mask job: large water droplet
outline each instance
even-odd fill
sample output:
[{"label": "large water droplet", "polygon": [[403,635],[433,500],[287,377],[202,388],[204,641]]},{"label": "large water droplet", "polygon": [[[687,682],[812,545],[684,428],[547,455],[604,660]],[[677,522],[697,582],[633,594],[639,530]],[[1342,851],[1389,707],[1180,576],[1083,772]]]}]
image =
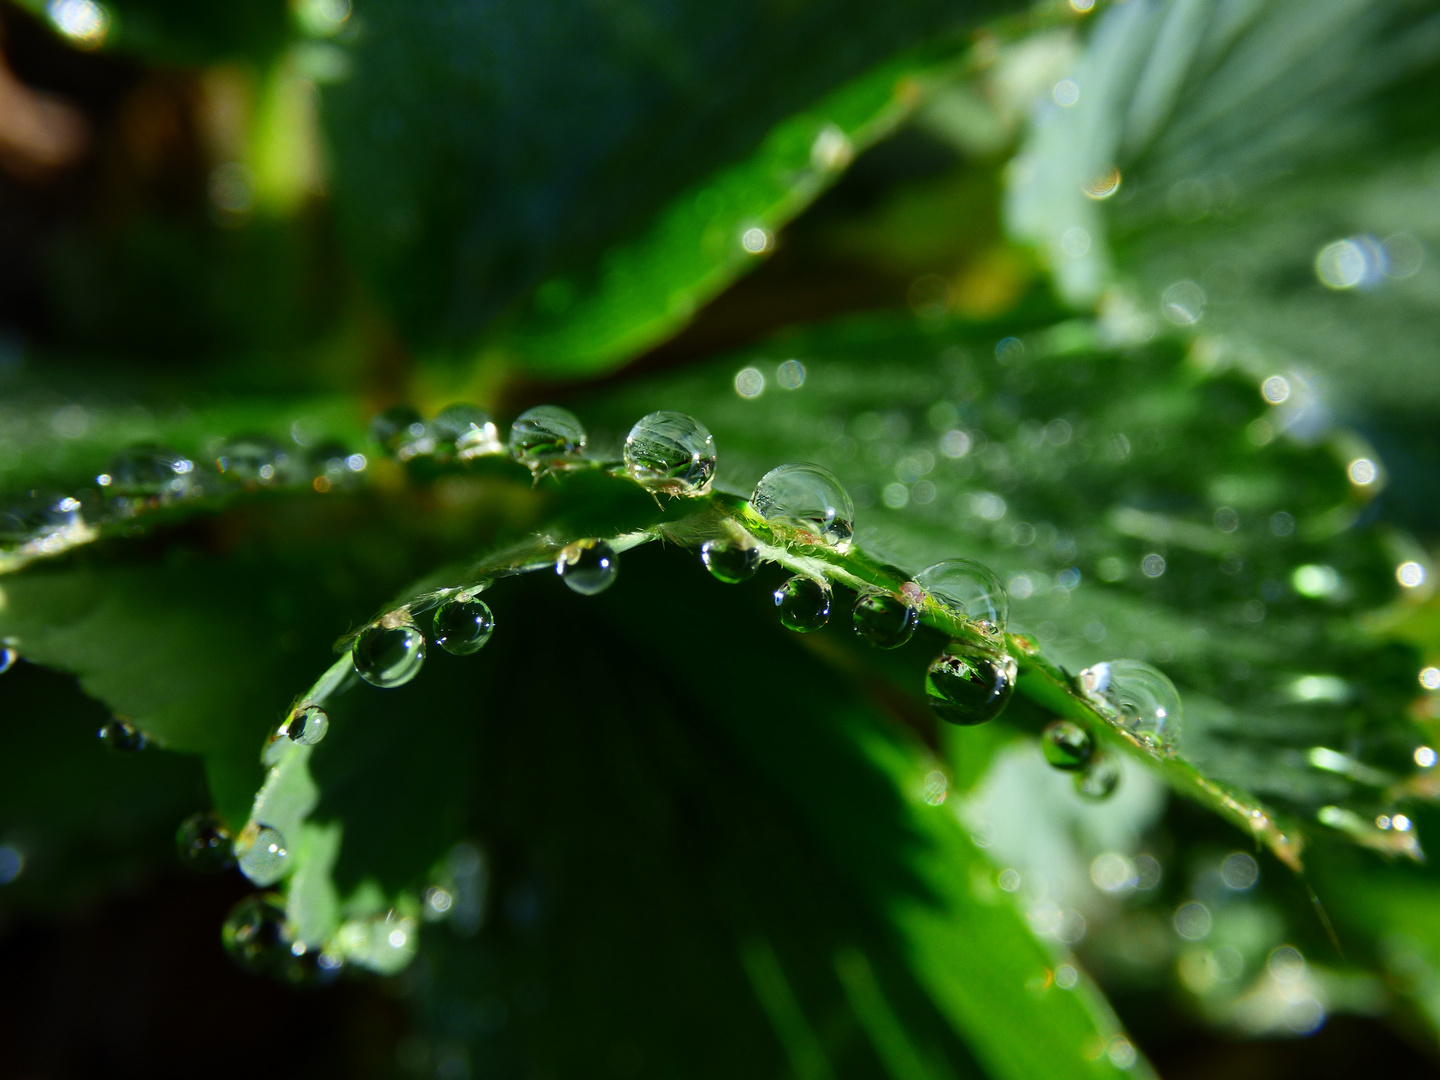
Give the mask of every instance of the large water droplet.
[{"label": "large water droplet", "polygon": [[418,411],[408,405],[395,405],[376,415],[369,425],[368,434],[371,441],[379,445],[387,456],[403,461],[433,451],[433,442],[429,439],[426,425]]},{"label": "large water droplet", "polygon": [[632,427],[624,445],[623,454],[627,470],[634,479],[651,490],[678,495],[700,495],[708,490],[716,468],[717,455],[714,440],[707,428],[688,414],[674,411],[657,411],[646,415]]},{"label": "large water droplet", "polygon": [[19,659],[19,653],[15,648],[7,646],[0,647],[0,675],[9,671]]},{"label": "large water droplet", "polygon": [[257,885],[268,886],[280,880],[288,868],[290,854],[283,835],[272,827],[250,823],[241,833],[234,846],[237,862],[242,873]]},{"label": "large water droplet", "polygon": [[1076,791],[1084,798],[1095,801],[1100,801],[1109,797],[1118,787],[1121,777],[1121,771],[1117,760],[1108,754],[1098,754],[1093,756],[1089,765],[1084,771],[1077,774],[1074,779]]},{"label": "large water droplet", "polygon": [[455,599],[447,600],[436,609],[433,619],[435,642],[448,652],[455,655],[469,655],[481,649],[489,640],[494,628],[494,617],[488,605],[478,598],[466,599]]},{"label": "large water droplet", "polygon": [[224,443],[217,454],[216,465],[220,473],[229,479],[247,486],[262,486],[280,483],[286,478],[285,473],[289,463],[288,457],[278,443],[266,436],[250,435],[234,438]]},{"label": "large water droplet", "polygon": [[1009,604],[1008,595],[996,575],[982,564],[969,559],[952,559],[933,564],[915,576],[915,583],[952,616],[963,619],[990,636],[998,636],[1004,633],[1008,623]]},{"label": "large water droplet", "polygon": [[736,584],[749,579],[757,572],[760,562],[758,550],[753,544],[729,538],[705,540],[700,549],[702,562],[716,579],[726,584]]},{"label": "large water droplet", "polygon": [[1084,769],[1089,762],[1094,750],[1093,738],[1083,727],[1070,720],[1056,720],[1047,725],[1041,735],[1041,747],[1047,762],[1055,768],[1070,771]]},{"label": "large water droplet", "polygon": [[185,497],[195,488],[198,477],[192,460],[177,452],[147,443],[124,450],[111,461],[105,472],[96,477],[97,483],[110,494],[125,499],[142,499],[163,502]]},{"label": "large water droplet", "polygon": [[24,542],[56,536],[82,527],[84,523],[81,501],[71,496],[31,489],[17,502],[7,507],[0,515],[0,539]]},{"label": "large water droplet", "polygon": [[315,745],[322,741],[328,731],[329,719],[327,712],[317,704],[302,704],[293,711],[279,730],[279,734],[300,745]]},{"label": "large water droplet", "polygon": [[777,467],[765,475],[756,486],[751,500],[754,508],[765,520],[798,529],[814,538],[814,542],[842,549],[848,547],[853,535],[854,510],[852,500],[833,473],[821,466],[807,463],[792,463]]},{"label": "large water droplet", "polygon": [[424,637],[415,627],[407,625],[389,626],[377,623],[361,631],[352,648],[352,659],[356,672],[367,682],[380,688],[393,688],[407,683],[417,675],[425,660],[426,645]]},{"label": "large water droplet", "polygon": [[504,453],[505,448],[500,440],[498,428],[490,414],[477,406],[469,404],[451,404],[436,415],[429,425],[429,433],[438,455],[464,461],[481,456]]},{"label": "large water droplet", "polygon": [[275,973],[282,969],[289,956],[293,940],[284,905],[284,898],[277,893],[263,893],[244,898],[233,907],[222,928],[222,944],[235,962],[248,971],[259,973]]},{"label": "large water droplet", "polygon": [[102,725],[98,732],[99,738],[108,749],[122,753],[132,753],[143,749],[146,745],[146,737],[134,724],[121,717],[114,717]]},{"label": "large water droplet", "polygon": [[1155,667],[1142,661],[1120,659],[1094,665],[1080,673],[1079,682],[1082,690],[1101,713],[1116,721],[1149,748],[1169,754],[1176,752],[1183,716],[1180,695],[1171,680]]},{"label": "large water droplet", "polygon": [[197,871],[210,872],[222,869],[229,865],[233,857],[233,838],[230,831],[216,814],[209,812],[201,812],[190,817],[178,828],[176,839],[178,856],[185,865]]},{"label": "large water droplet", "polygon": [[909,641],[918,624],[918,611],[908,603],[890,594],[874,593],[857,598],[852,615],[852,624],[856,634],[873,646],[883,649],[896,649]]},{"label": "large water droplet", "polygon": [[976,725],[992,720],[1002,712],[1012,695],[1017,671],[1016,663],[1011,657],[967,656],[946,652],[932,662],[927,672],[925,690],[932,709],[944,721],[962,725]]},{"label": "large water droplet", "polygon": [[832,595],[830,587],[824,582],[802,575],[798,575],[788,580],[775,590],[773,597],[782,625],[791,630],[804,633],[817,630],[826,625],[831,611]]},{"label": "large water droplet", "polygon": [[593,539],[574,542],[562,549],[556,563],[556,572],[570,589],[582,595],[594,595],[603,591],[613,583],[618,572],[618,556],[608,542]]},{"label": "large water droplet", "polygon": [[545,405],[533,408],[521,414],[512,424],[509,441],[511,453],[518,461],[537,473],[578,457],[584,449],[587,437],[584,427],[574,414],[562,407]]}]

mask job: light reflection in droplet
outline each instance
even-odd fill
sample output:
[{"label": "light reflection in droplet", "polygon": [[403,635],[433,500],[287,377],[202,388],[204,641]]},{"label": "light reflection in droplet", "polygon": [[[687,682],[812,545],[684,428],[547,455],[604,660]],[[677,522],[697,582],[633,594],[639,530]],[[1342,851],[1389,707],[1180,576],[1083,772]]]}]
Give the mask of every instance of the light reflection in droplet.
[{"label": "light reflection in droplet", "polygon": [[1209,909],[1202,903],[1192,900],[1184,903],[1176,910],[1173,921],[1177,933],[1185,939],[1195,941],[1204,939],[1210,932],[1213,921]]},{"label": "light reflection in droplet", "polygon": [[1421,746],[1416,748],[1413,754],[1413,759],[1418,767],[1427,769],[1434,767],[1440,755],[1432,747],[1426,746]]},{"label": "light reflection in droplet", "polygon": [[804,384],[806,376],[806,370],[803,364],[797,359],[792,358],[784,361],[778,366],[776,374],[776,383],[784,389],[797,389]]},{"label": "light reflection in droplet", "polygon": [[1162,312],[1169,321],[1175,324],[1184,326],[1197,324],[1203,316],[1207,301],[1205,290],[1196,282],[1189,280],[1181,280],[1172,284],[1164,291],[1161,304]]},{"label": "light reflection in droplet", "polygon": [[1052,90],[1052,97],[1056,104],[1067,109],[1078,103],[1080,95],[1080,88],[1074,80],[1064,79],[1056,83]]},{"label": "light reflection in droplet", "polygon": [[1347,474],[1352,483],[1358,486],[1367,486],[1374,482],[1378,474],[1377,468],[1374,462],[1367,458],[1358,458],[1350,462],[1347,468]]},{"label": "light reflection in droplet", "polygon": [[1395,572],[1396,579],[1402,587],[1414,589],[1422,585],[1426,581],[1426,570],[1420,563],[1413,561],[1407,561],[1398,565]]},{"label": "light reflection in droplet", "polygon": [[1290,382],[1281,375],[1272,375],[1262,383],[1261,392],[1264,399],[1271,404],[1281,404],[1289,398],[1291,391]]},{"label": "light reflection in droplet", "polygon": [[1105,200],[1114,195],[1120,188],[1122,177],[1119,168],[1112,168],[1106,172],[1093,178],[1082,186],[1086,196],[1094,200]]},{"label": "light reflection in droplet", "polygon": [[1418,676],[1420,684],[1427,690],[1433,690],[1440,689],[1440,668],[1433,666],[1427,666],[1420,671]]},{"label": "light reflection in droplet", "polygon": [[773,235],[767,230],[758,226],[753,226],[743,231],[740,237],[740,245],[745,252],[754,255],[761,254],[770,249],[773,244]]},{"label": "light reflection in droplet", "polygon": [[102,45],[108,33],[110,18],[106,10],[93,0],[50,0],[46,7],[46,13],[55,28],[75,45],[85,49],[94,49]]},{"label": "light reflection in droplet", "polygon": [[1374,236],[1362,235],[1335,241],[1323,247],[1316,256],[1314,265],[1316,274],[1321,283],[1330,289],[1343,290],[1373,286],[1384,280],[1389,262],[1384,246]]},{"label": "light reflection in droplet", "polygon": [[752,399],[758,397],[765,389],[765,377],[756,367],[746,367],[737,372],[734,381],[735,391],[743,398]]}]

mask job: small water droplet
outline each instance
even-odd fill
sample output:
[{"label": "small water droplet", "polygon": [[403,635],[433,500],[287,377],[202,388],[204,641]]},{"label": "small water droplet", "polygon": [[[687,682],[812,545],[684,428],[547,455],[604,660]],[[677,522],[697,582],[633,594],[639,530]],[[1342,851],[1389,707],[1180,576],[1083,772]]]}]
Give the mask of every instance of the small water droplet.
[{"label": "small water droplet", "polygon": [[825,582],[798,574],[788,580],[775,590],[773,597],[782,625],[791,630],[803,633],[815,631],[827,624],[830,613],[832,597],[831,589]]},{"label": "small water droplet", "polygon": [[488,605],[478,598],[464,600],[456,598],[444,602],[435,612],[433,618],[435,642],[448,652],[455,655],[469,655],[481,649],[489,640],[494,628],[494,617]]},{"label": "small water droplet", "polygon": [[275,973],[282,969],[290,955],[293,939],[282,896],[276,893],[263,893],[245,897],[233,907],[222,928],[222,944],[234,961],[246,970],[257,973]]},{"label": "small water droplet", "polygon": [[16,503],[9,506],[0,515],[0,539],[24,542],[55,536],[84,527],[81,501],[71,496],[32,489]]},{"label": "small water droplet", "polygon": [[1087,768],[1075,775],[1074,782],[1076,791],[1084,798],[1095,801],[1101,801],[1109,797],[1118,787],[1121,777],[1120,767],[1116,759],[1108,755],[1097,754],[1093,756]]},{"label": "small water droplet", "polygon": [[288,457],[278,443],[266,436],[250,435],[234,438],[224,443],[217,454],[216,467],[220,473],[231,480],[249,487],[272,485],[283,481],[289,462]]},{"label": "small water droplet", "polygon": [[1077,723],[1067,720],[1056,720],[1046,726],[1041,735],[1041,747],[1047,762],[1055,768],[1070,771],[1083,769],[1090,762],[1094,749],[1093,740],[1089,733]]},{"label": "small water droplet", "polygon": [[677,495],[702,495],[708,490],[716,468],[717,456],[714,439],[704,425],[687,414],[673,411],[656,411],[645,416],[633,426],[624,444],[623,455],[628,472],[635,480],[651,490]]},{"label": "small water droplet", "polygon": [[1002,712],[1012,695],[1018,667],[1012,657],[967,656],[946,652],[933,661],[927,672],[925,688],[931,707],[942,720],[959,725],[976,725],[992,720]]},{"label": "small water droplet", "polygon": [[201,812],[190,817],[178,828],[176,839],[178,855],[184,864],[194,870],[208,872],[221,870],[231,863],[233,856],[233,838],[230,831],[216,814],[209,812]]},{"label": "small water droplet", "polygon": [[102,725],[97,734],[105,746],[111,750],[122,753],[132,753],[142,750],[146,745],[146,737],[134,724],[121,717],[114,717]]},{"label": "small water droplet", "polygon": [[252,822],[243,829],[234,846],[235,853],[240,870],[253,882],[262,886],[268,886],[281,879],[287,870],[290,856],[285,839],[279,831],[270,826],[258,825]]},{"label": "small water droplet", "polygon": [[418,411],[411,406],[402,404],[390,407],[375,416],[369,425],[368,434],[371,441],[379,445],[388,457],[403,461],[433,451],[433,443],[428,436],[427,427]]},{"label": "small water droplet", "polygon": [[1170,754],[1176,751],[1183,718],[1181,699],[1173,683],[1158,669],[1142,661],[1123,659],[1097,664],[1082,671],[1079,677],[1081,689],[1103,714],[1113,719],[1150,749]]},{"label": "small water droplet", "polygon": [[352,648],[352,659],[356,672],[367,682],[380,688],[393,688],[407,683],[417,675],[425,660],[426,645],[424,637],[415,627],[407,625],[389,626],[377,623],[361,631]]},{"label": "small water droplet", "polygon": [[950,615],[967,621],[989,636],[998,637],[1004,633],[1008,623],[1009,604],[1008,595],[996,575],[982,564],[968,559],[950,559],[932,565],[915,576],[915,582]]},{"label": "small water droplet", "polygon": [[15,648],[7,646],[0,647],[0,674],[3,674],[11,669],[19,659],[19,653]]},{"label": "small water droplet", "polygon": [[856,634],[873,646],[883,649],[898,648],[910,640],[918,624],[918,611],[908,603],[890,594],[875,593],[857,598],[852,615],[852,623]]},{"label": "small water droplet", "polygon": [[500,440],[498,427],[489,413],[473,404],[452,404],[439,412],[430,423],[428,430],[437,454],[463,461],[482,456],[505,453],[505,448]]},{"label": "small water droplet", "polygon": [[756,486],[751,500],[754,508],[765,520],[797,529],[813,538],[813,542],[841,549],[848,548],[853,535],[854,509],[852,500],[833,473],[821,466],[807,463],[792,463],[780,466],[766,474]]},{"label": "small water droplet", "polygon": [[296,938],[290,945],[288,957],[284,957],[279,965],[278,975],[282,981],[296,987],[313,988],[329,985],[338,978],[344,968],[344,957],[328,949],[318,949],[310,947]]},{"label": "small water droplet", "polygon": [[705,566],[716,579],[727,584],[737,584],[752,578],[760,566],[759,552],[753,544],[728,538],[707,540],[700,547],[700,556]]},{"label": "small water droplet", "polygon": [[313,486],[320,491],[328,491],[333,489],[352,490],[359,487],[363,481],[363,474],[369,463],[364,455],[351,453],[345,445],[337,441],[327,440],[312,448],[309,455],[309,472]]},{"label": "small water droplet", "polygon": [[161,503],[185,497],[193,492],[198,478],[193,461],[177,452],[152,444],[133,446],[114,457],[97,481],[107,493],[125,500],[139,499]]},{"label": "small water droplet", "polygon": [[556,561],[556,572],[570,589],[582,595],[594,595],[603,591],[613,583],[618,572],[618,555],[606,541],[590,539],[575,542],[562,549]]},{"label": "small water droplet", "polygon": [[322,741],[328,731],[329,719],[327,712],[317,704],[305,704],[295,708],[280,729],[279,734],[300,745],[314,745]]},{"label": "small water droplet", "polygon": [[519,462],[537,473],[578,458],[585,446],[587,437],[584,427],[574,414],[561,407],[545,405],[526,410],[513,422],[510,432],[510,451]]}]

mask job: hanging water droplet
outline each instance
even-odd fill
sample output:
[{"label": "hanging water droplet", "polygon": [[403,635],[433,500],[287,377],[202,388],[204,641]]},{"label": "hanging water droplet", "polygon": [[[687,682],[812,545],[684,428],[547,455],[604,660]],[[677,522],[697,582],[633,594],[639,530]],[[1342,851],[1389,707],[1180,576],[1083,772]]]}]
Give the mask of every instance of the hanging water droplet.
[{"label": "hanging water droplet", "polygon": [[959,725],[976,725],[992,720],[1002,712],[1012,695],[1018,667],[1012,657],[968,656],[947,652],[938,657],[928,668],[925,684],[926,693],[932,709],[942,720]]},{"label": "hanging water droplet", "polygon": [[633,426],[624,444],[623,455],[627,470],[634,479],[651,490],[677,495],[702,495],[708,490],[716,468],[717,456],[714,439],[706,427],[688,414],[674,411],[656,411],[645,416]]},{"label": "hanging water droplet", "polygon": [[370,440],[379,445],[387,456],[403,461],[433,450],[433,443],[428,439],[426,425],[418,411],[408,405],[395,405],[381,412],[372,419],[368,431]]},{"label": "hanging water droplet", "polygon": [[1091,735],[1077,723],[1067,720],[1056,720],[1046,726],[1041,735],[1041,747],[1047,762],[1055,768],[1070,771],[1084,769],[1092,757],[1094,746]]},{"label": "hanging water droplet", "polygon": [[287,872],[290,855],[285,839],[279,831],[270,826],[258,825],[252,822],[243,829],[234,846],[237,863],[242,873],[257,885],[268,886],[280,880]]},{"label": "hanging water droplet", "polygon": [[1183,717],[1180,695],[1171,680],[1155,667],[1142,661],[1120,659],[1095,665],[1082,671],[1078,679],[1081,689],[1101,713],[1115,720],[1148,747],[1172,755],[1177,749]]},{"label": "hanging water droplet", "polygon": [[250,435],[232,439],[223,444],[217,455],[216,464],[218,471],[227,478],[247,486],[264,486],[283,482],[289,462],[288,457],[278,443],[266,436]]},{"label": "hanging water droplet", "polygon": [[982,632],[993,637],[1004,635],[1008,622],[1009,603],[1007,593],[995,574],[982,564],[969,559],[950,559],[929,566],[914,577],[915,583],[953,617],[960,618],[974,625]]},{"label": "hanging water droplet", "polygon": [[225,949],[239,966],[253,973],[273,973],[280,970],[289,957],[293,940],[284,905],[284,898],[277,893],[263,893],[245,897],[233,907],[222,928],[222,942]]},{"label": "hanging water droplet", "polygon": [[857,598],[852,615],[852,624],[857,635],[873,646],[883,649],[896,649],[909,641],[918,624],[918,611],[908,603],[890,594],[874,593]]},{"label": "hanging water droplet", "polygon": [[1075,790],[1084,798],[1095,801],[1100,801],[1109,797],[1118,787],[1121,777],[1121,771],[1117,760],[1109,755],[1098,754],[1093,756],[1088,766],[1074,777]]},{"label": "hanging water droplet", "polygon": [[364,472],[369,462],[364,455],[350,452],[344,444],[333,440],[326,440],[312,448],[309,455],[309,472],[312,484],[317,491],[342,490],[352,490],[362,485]]},{"label": "hanging water droplet", "polygon": [[469,404],[451,404],[436,415],[429,425],[429,432],[437,454],[463,461],[482,456],[504,453],[505,448],[500,440],[498,428],[490,414],[477,406]]},{"label": "hanging water droplet", "polygon": [[362,631],[352,647],[352,659],[356,672],[367,682],[380,688],[393,688],[407,683],[417,675],[425,660],[426,645],[424,637],[413,625],[387,626],[378,622]]},{"label": "hanging water droplet", "polygon": [[216,814],[209,812],[201,812],[190,817],[178,828],[176,839],[178,855],[183,863],[192,869],[204,872],[218,871],[229,865],[233,857],[233,838],[230,831]]},{"label": "hanging water droplet", "polygon": [[299,706],[293,711],[279,730],[279,734],[293,742],[302,745],[315,745],[322,741],[328,731],[329,719],[327,712],[320,706],[312,703]]},{"label": "hanging water droplet", "polygon": [[142,750],[146,745],[146,737],[134,724],[121,717],[114,717],[102,725],[98,733],[100,739],[108,749],[122,753],[132,753]]},{"label": "hanging water droplet", "polygon": [[84,528],[81,500],[71,496],[32,489],[17,502],[7,507],[0,515],[0,539],[23,542],[53,537]]},{"label": "hanging water droplet", "polygon": [[464,600],[456,598],[445,602],[433,613],[434,641],[448,652],[455,655],[469,655],[481,649],[489,640],[494,628],[494,617],[488,605],[478,598]]},{"label": "hanging water droplet", "polygon": [[19,659],[19,653],[15,648],[7,646],[0,647],[0,675],[9,671]]},{"label": "hanging water droplet", "polygon": [[775,590],[773,597],[782,625],[791,630],[802,633],[816,631],[827,624],[831,609],[832,593],[828,584],[808,576],[798,575],[788,580]]},{"label": "hanging water droplet", "polygon": [[618,572],[618,556],[606,541],[590,539],[578,541],[566,546],[560,553],[556,563],[556,572],[570,589],[582,595],[594,595],[603,591],[612,584]]},{"label": "hanging water droplet", "polygon": [[821,466],[807,463],[792,463],[777,467],[765,475],[756,486],[751,501],[754,508],[765,520],[798,529],[814,538],[814,542],[841,549],[848,548],[853,534],[854,510],[852,500],[833,473]]},{"label": "hanging water droplet", "polygon": [[753,544],[728,538],[706,540],[699,549],[702,562],[716,579],[726,584],[737,584],[749,579],[757,572],[760,562],[758,550]]},{"label": "hanging water droplet", "polygon": [[112,459],[105,472],[96,477],[97,483],[109,494],[126,500],[139,499],[161,503],[188,496],[195,489],[198,477],[192,460],[176,452],[150,443],[126,449]]},{"label": "hanging water droplet", "polygon": [[509,441],[511,453],[518,461],[537,473],[578,458],[585,446],[587,438],[583,425],[573,413],[561,407],[544,405],[530,409],[520,415],[512,424]]}]

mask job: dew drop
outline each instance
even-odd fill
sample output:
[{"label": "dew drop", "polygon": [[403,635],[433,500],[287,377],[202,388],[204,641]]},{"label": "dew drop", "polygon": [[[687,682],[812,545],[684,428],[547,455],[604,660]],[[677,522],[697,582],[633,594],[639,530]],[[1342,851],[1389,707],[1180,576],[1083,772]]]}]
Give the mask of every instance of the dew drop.
[{"label": "dew drop", "polygon": [[1075,789],[1082,797],[1094,801],[1101,801],[1109,797],[1118,787],[1121,777],[1120,767],[1116,759],[1108,755],[1094,755],[1085,770],[1077,773],[1074,779]]},{"label": "dew drop", "polygon": [[223,869],[231,863],[233,856],[233,838],[230,831],[216,814],[209,812],[201,812],[192,816],[182,823],[176,834],[177,852],[182,862],[193,870],[211,872]]},{"label": "dew drop", "polygon": [[403,625],[391,627],[375,623],[361,632],[352,648],[352,661],[356,671],[366,682],[381,688],[393,688],[407,683],[417,675],[425,660],[425,638],[414,626]]},{"label": "dew drop", "polygon": [[317,704],[306,704],[294,709],[280,729],[279,734],[300,745],[314,745],[322,741],[328,731],[329,719],[327,712]]},{"label": "dew drop", "polygon": [[81,502],[74,497],[31,489],[20,501],[7,507],[0,515],[0,539],[24,542],[56,536],[82,528],[84,524]]},{"label": "dew drop", "polygon": [[1081,689],[1103,714],[1116,721],[1149,748],[1169,754],[1176,752],[1183,716],[1181,699],[1173,683],[1158,669],[1142,661],[1121,659],[1097,664],[1080,672],[1079,680]]},{"label": "dew drop", "polygon": [[234,846],[235,853],[240,870],[252,881],[261,886],[268,886],[283,877],[288,867],[290,854],[284,836],[273,827],[256,824],[252,822],[241,833]]},{"label": "dew drop", "polygon": [[396,405],[377,414],[370,423],[368,433],[370,440],[380,446],[387,456],[402,461],[430,452],[434,444],[429,440],[426,425],[417,410],[407,405]]},{"label": "dew drop", "polygon": [[433,619],[435,642],[452,655],[467,655],[475,653],[487,643],[494,629],[494,617],[488,605],[478,598],[464,600],[456,598],[444,602],[435,612]]},{"label": "dew drop", "polygon": [[999,637],[1005,632],[1008,622],[1009,604],[1008,595],[996,575],[983,564],[967,559],[952,559],[937,563],[923,570],[915,576],[915,582],[951,616],[968,621],[989,636]]},{"label": "dew drop", "polygon": [[856,634],[873,646],[883,649],[898,648],[910,640],[918,624],[918,612],[913,606],[890,594],[871,594],[857,598],[852,615],[852,623]]},{"label": "dew drop", "polygon": [[234,438],[224,443],[217,454],[216,465],[219,472],[230,480],[250,487],[276,484],[282,481],[289,459],[278,443],[265,436],[249,435]]},{"label": "dew drop", "polygon": [[123,753],[132,753],[142,750],[146,745],[146,736],[133,724],[122,717],[114,717],[102,725],[98,733],[103,744],[112,751]]},{"label": "dew drop", "polygon": [[276,973],[282,969],[291,953],[292,937],[284,905],[284,898],[276,893],[263,893],[244,898],[233,907],[222,928],[222,942],[226,951],[239,966],[253,973]]},{"label": "dew drop", "polygon": [[11,669],[19,659],[19,653],[14,647],[4,646],[0,648],[0,674],[3,674]]},{"label": "dew drop", "polygon": [[798,574],[788,580],[775,590],[773,596],[781,624],[790,630],[803,633],[815,631],[827,624],[830,613],[832,597],[831,588],[822,581]]},{"label": "dew drop", "polygon": [[489,413],[473,404],[452,404],[437,414],[429,424],[428,431],[438,455],[464,461],[483,456],[505,453],[505,448],[500,440],[498,427]]},{"label": "dew drop", "polygon": [[126,499],[140,498],[163,502],[187,496],[194,490],[197,478],[194,461],[180,454],[151,443],[128,448],[116,456],[96,480],[108,493]]},{"label": "dew drop", "polygon": [[1077,723],[1067,720],[1056,720],[1046,726],[1041,733],[1041,747],[1047,762],[1057,769],[1072,771],[1084,769],[1089,762],[1094,751],[1093,740],[1089,733]]},{"label": "dew drop", "polygon": [[688,414],[674,411],[656,411],[645,416],[633,426],[624,444],[623,455],[627,470],[636,481],[652,490],[675,495],[702,495],[708,490],[716,468],[717,456],[714,439],[706,427]]},{"label": "dew drop", "polygon": [[602,540],[589,539],[574,542],[562,549],[555,564],[556,572],[572,591],[586,596],[598,594],[608,588],[616,578],[618,571],[618,556],[610,545]]},{"label": "dew drop", "polygon": [[587,436],[582,424],[574,414],[562,407],[542,405],[523,412],[512,424],[509,441],[511,453],[518,461],[537,473],[543,470],[579,457],[586,444]]},{"label": "dew drop", "polygon": [[854,509],[852,500],[833,473],[821,466],[807,463],[792,463],[779,466],[766,474],[756,486],[751,501],[756,512],[767,521],[795,528],[812,537],[814,542],[841,549],[848,548],[854,529]]},{"label": "dew drop", "polygon": [[309,456],[309,471],[313,486],[320,491],[328,491],[333,489],[348,490],[359,487],[368,462],[364,455],[351,453],[345,445],[337,441],[327,440],[313,447]]},{"label": "dew drop", "polygon": [[727,584],[737,584],[752,578],[760,566],[759,552],[753,544],[731,539],[712,539],[704,542],[700,549],[701,560],[712,575],[718,580]]},{"label": "dew drop", "polygon": [[1016,662],[1010,657],[967,656],[946,652],[933,661],[926,674],[925,690],[932,709],[942,720],[959,725],[976,725],[992,720],[1002,712],[1012,695],[1017,671]]},{"label": "dew drop", "polygon": [[344,969],[344,958],[330,949],[314,949],[297,939],[291,942],[287,956],[283,957],[279,967],[278,975],[282,981],[296,987],[314,988],[328,985],[336,980]]}]

